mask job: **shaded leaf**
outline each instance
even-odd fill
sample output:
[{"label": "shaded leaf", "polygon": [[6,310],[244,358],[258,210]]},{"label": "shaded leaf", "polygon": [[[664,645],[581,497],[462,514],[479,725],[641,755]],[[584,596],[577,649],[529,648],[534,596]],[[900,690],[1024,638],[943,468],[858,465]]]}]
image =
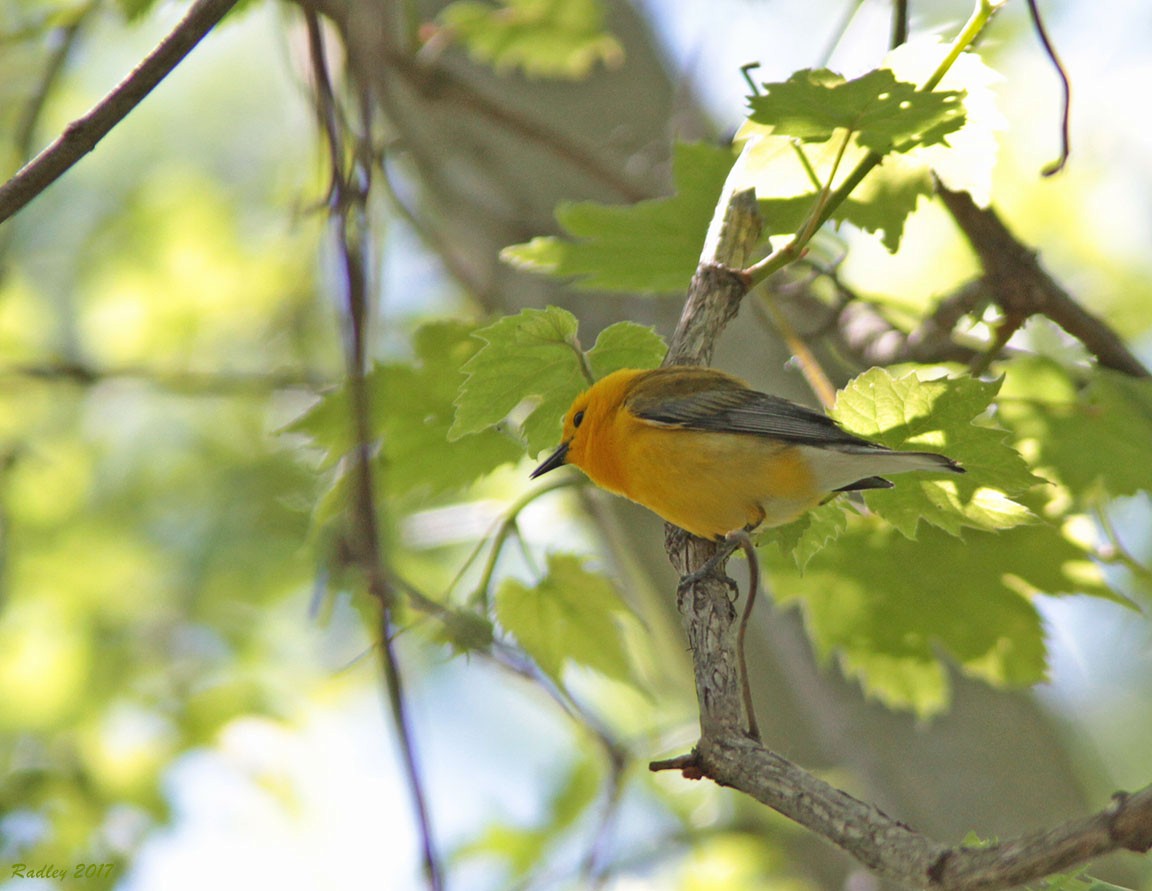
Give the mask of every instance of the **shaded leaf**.
[{"label": "shaded leaf", "polygon": [[1088,386],[1078,389],[1066,372],[1050,361],[1040,360],[1027,363],[1014,362],[1009,371],[1014,398],[1001,410],[1007,422],[1023,437],[1034,440],[1038,451],[1038,463],[1064,483],[1081,502],[1099,495],[1123,496],[1152,491],[1152,465],[1147,456],[1147,446],[1152,440],[1152,381],[1135,379],[1106,369],[1096,369]]},{"label": "shaded leaf", "polygon": [[557,277],[574,277],[576,288],[644,292],[673,292],[685,290],[694,274],[709,223],[735,156],[728,149],[706,144],[678,144],[674,149],[673,172],[675,195],[624,206],[612,206],[589,202],[561,204],[556,217],[569,238],[541,237],[503,249],[501,259],[520,268]]},{"label": "shaded leaf", "polygon": [[576,79],[586,77],[597,64],[615,68],[623,62],[624,52],[618,40],[604,29],[604,10],[599,0],[505,0],[497,5],[475,0],[459,0],[442,9],[438,20],[450,31],[452,36],[464,44],[474,58],[492,65],[497,71],[520,70],[530,77]]},{"label": "shaded leaf", "polygon": [[848,519],[842,501],[836,499],[807,512],[798,519],[783,526],[771,528],[761,534],[759,543],[774,542],[784,554],[791,555],[798,569],[802,571],[813,556],[840,536],[847,527]]},{"label": "shaded leaf", "polygon": [[1021,686],[1044,680],[1047,666],[1043,624],[1029,598],[1036,593],[1055,594],[1082,593],[1123,601],[1104,585],[1099,572],[1086,553],[1050,525],[1025,526],[998,533],[968,532],[962,540],[929,528],[915,542],[876,522],[853,521],[833,546],[814,556],[801,574],[794,561],[764,549],[778,601],[800,604],[809,634],[822,656],[835,656],[847,676],[859,679],[866,692],[893,707],[910,709],[925,717],[945,709],[950,692],[942,656],[955,661],[964,673],[997,686]]},{"label": "shaded leaf", "polygon": [[618,620],[627,610],[609,579],[586,569],[581,560],[575,556],[554,554],[549,557],[547,575],[533,588],[515,579],[506,579],[498,589],[495,598],[496,616],[501,625],[514,636],[545,673],[561,684],[564,667],[570,663],[586,666],[614,679],[629,683],[634,679]]},{"label": "shaded leaf", "polygon": [[[390,494],[404,494],[416,490],[437,494],[465,487],[497,467],[517,460],[524,454],[519,441],[496,428],[482,428],[464,442],[448,440],[455,413],[453,401],[463,379],[461,367],[482,345],[472,336],[473,326],[452,321],[429,324],[417,330],[413,339],[415,362],[379,364],[366,377],[371,402],[369,423],[373,434],[380,442],[380,459]],[[285,429],[306,434],[325,452],[325,465],[332,466],[351,450],[355,438],[346,384],[330,393]]]}]

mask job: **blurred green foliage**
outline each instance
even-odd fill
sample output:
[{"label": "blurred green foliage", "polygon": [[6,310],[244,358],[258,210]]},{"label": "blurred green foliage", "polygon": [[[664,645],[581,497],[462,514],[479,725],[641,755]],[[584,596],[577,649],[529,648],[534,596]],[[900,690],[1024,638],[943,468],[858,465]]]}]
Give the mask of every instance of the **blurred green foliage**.
[{"label": "blurred green foliage", "polygon": [[[324,221],[313,209],[322,190],[311,119],[265,6],[222,29],[93,155],[0,232],[0,862],[116,862],[119,870],[84,887],[112,887],[151,831],[172,818],[171,772],[191,753],[218,747],[225,730],[254,715],[290,734],[331,670],[315,638],[357,582],[345,552],[346,458],[352,443]],[[532,817],[499,816],[462,830],[453,865],[494,862],[498,883],[574,874],[572,848],[613,833],[608,815],[624,796],[654,837],[611,853],[664,888],[805,887],[771,840],[733,815],[734,805],[712,788],[659,785],[625,757],[690,742],[695,716],[682,641],[660,613],[642,608],[644,579],[579,519],[583,499],[525,494],[523,457],[556,445],[562,411],[590,377],[661,361],[665,343],[648,327],[625,321],[606,327],[586,351],[576,315],[554,307],[481,320],[471,305],[453,316],[392,307],[369,374],[386,552],[397,583],[399,640],[415,652],[414,685],[423,692],[442,665],[496,668],[467,693],[487,709],[488,683],[565,723]],[[887,705],[930,716],[948,708],[953,670],[997,687],[1034,685],[1049,675],[1052,656],[1039,596],[1148,602],[1147,494],[1152,485],[1152,396],[1148,384],[1089,369],[1078,352],[1038,348],[1038,336],[986,380],[872,371],[845,389],[835,414],[848,428],[896,447],[941,449],[969,467],[966,478],[914,480],[865,496],[871,515],[838,500],[767,536],[763,553],[780,604],[799,609],[818,654]],[[884,72],[849,81],[819,71],[771,86],[740,133],[743,154],[707,144],[679,145],[673,164],[675,195],[626,207],[579,202],[557,209],[563,232],[507,248],[506,261],[586,287],[664,293],[682,290],[692,273],[715,201],[726,186],[756,185],[772,234],[799,227],[834,174],[837,141],[852,131],[850,150],[923,148],[955,134],[988,69],[978,64],[948,102],[913,93]],[[0,7],[0,155],[6,172],[23,160],[20,127],[42,83],[50,37],[82,14],[94,16],[83,50],[99,59],[71,69],[51,93],[32,140],[37,146],[96,99],[161,34],[151,1],[28,3]],[[617,58],[598,3],[453,3],[438,25],[499,70],[575,79]],[[930,186],[927,161],[891,156],[838,215],[896,250]],[[1142,266],[1109,262],[1084,213],[1076,247],[1130,336],[1148,331]],[[902,321],[925,313],[960,264],[933,255],[933,278],[867,296]],[[1116,678],[1135,703],[1124,716],[1093,714],[1101,736],[1143,747],[1147,731],[1131,729],[1146,685]],[[892,92],[912,104],[913,118],[861,117],[854,102]],[[842,92],[835,117],[811,112],[815,90]],[[373,654],[366,631],[342,641],[341,659]],[[1129,508],[1138,518],[1119,536],[1108,517]],[[987,337],[987,318],[971,318],[970,334]],[[991,138],[991,125],[966,117],[967,127]],[[277,801],[292,809],[292,789],[274,788]],[[1040,221],[1058,216],[1038,198]],[[970,166],[991,169],[987,152]]]}]

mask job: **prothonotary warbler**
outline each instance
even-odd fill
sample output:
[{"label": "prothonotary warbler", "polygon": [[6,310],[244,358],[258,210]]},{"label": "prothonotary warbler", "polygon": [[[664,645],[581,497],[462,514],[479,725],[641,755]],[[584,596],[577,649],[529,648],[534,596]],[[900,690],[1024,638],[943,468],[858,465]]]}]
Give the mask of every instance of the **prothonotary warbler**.
[{"label": "prothonotary warbler", "polygon": [[948,457],[930,452],[896,451],[851,435],[825,415],[784,399],[753,390],[740,379],[713,369],[691,366],[671,366],[653,370],[622,369],[604,377],[574,400],[564,419],[562,444],[530,474],[534,478],[565,464],[577,465],[596,485],[645,506],[669,522],[697,536],[716,541],[737,530],[786,524],[838,492],[892,487],[885,475],[921,470],[961,473],[965,470]]}]

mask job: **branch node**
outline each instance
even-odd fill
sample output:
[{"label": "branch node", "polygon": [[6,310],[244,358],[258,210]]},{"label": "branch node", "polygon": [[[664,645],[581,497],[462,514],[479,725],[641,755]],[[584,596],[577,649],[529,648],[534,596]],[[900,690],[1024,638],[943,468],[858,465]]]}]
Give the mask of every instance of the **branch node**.
[{"label": "branch node", "polygon": [[690,753],[672,758],[653,761],[649,763],[649,771],[658,772],[666,770],[680,770],[684,779],[697,780],[704,778],[704,773],[697,750],[693,749]]}]

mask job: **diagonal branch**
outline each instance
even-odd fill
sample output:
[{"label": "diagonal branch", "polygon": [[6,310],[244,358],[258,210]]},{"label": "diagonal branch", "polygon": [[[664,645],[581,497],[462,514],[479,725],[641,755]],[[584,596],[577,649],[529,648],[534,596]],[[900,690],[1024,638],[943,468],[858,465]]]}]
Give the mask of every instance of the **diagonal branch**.
[{"label": "diagonal branch", "polygon": [[952,191],[937,183],[937,191],[955,221],[967,238],[983,267],[983,279],[989,295],[1000,306],[1008,320],[1021,323],[1031,315],[1044,315],[1083,343],[1102,366],[1136,377],[1149,377],[1150,373],[1106,323],[1089,312],[1055,281],[1041,265],[1035,253],[1019,241],[992,208],[980,209],[968,193]]},{"label": "diagonal branch", "polygon": [[180,22],[135,69],[85,115],[71,122],[56,140],[0,187],[0,223],[11,217],[45,190],[90,151],[150,93],[224,17],[239,0],[197,0]]}]

